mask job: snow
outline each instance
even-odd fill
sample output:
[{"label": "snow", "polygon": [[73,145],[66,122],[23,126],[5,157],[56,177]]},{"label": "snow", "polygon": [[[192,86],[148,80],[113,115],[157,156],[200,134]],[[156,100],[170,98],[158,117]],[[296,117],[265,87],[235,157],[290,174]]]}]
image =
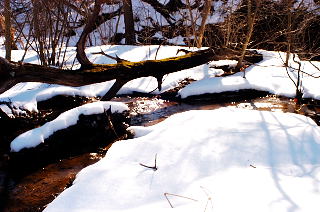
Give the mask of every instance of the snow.
[{"label": "snow", "polygon": [[[256,50],[263,55],[264,60],[249,67],[246,71],[246,79],[243,78],[243,73],[239,73],[226,77],[216,77],[224,72],[220,69],[211,68],[214,66],[228,65],[233,68],[238,61],[230,60],[212,61],[211,63],[184,70],[167,75],[163,78],[162,90],[158,92],[156,79],[152,77],[146,77],[133,80],[124,85],[118,94],[131,94],[135,92],[159,94],[179,86],[179,82],[187,78],[197,80],[179,91],[179,94],[181,98],[208,93],[219,93],[227,91],[237,91],[243,89],[252,89],[269,92],[273,94],[291,97],[295,96],[296,88],[294,84],[288,76],[289,73],[292,79],[296,80],[298,64],[294,60],[302,63],[301,70],[316,77],[320,76],[320,71],[307,61],[301,61],[296,57],[293,61],[293,56],[290,57],[288,73],[284,65],[284,61],[286,57],[286,53],[260,50]],[[103,96],[113,84],[115,80],[79,87],[72,87],[57,85],[53,85],[30,82],[20,83],[4,93],[0,95],[0,101],[12,102],[18,113],[24,110],[33,111],[37,111],[37,102],[45,100],[57,95],[85,96],[90,97]],[[121,58],[131,61],[139,61],[151,59],[161,59],[175,56],[178,49],[196,50],[196,48],[191,48],[175,46],[159,46],[155,45],[145,46],[109,45],[87,48],[86,52],[90,61],[99,64],[110,64],[116,62],[102,55],[91,54],[102,50],[106,53],[113,56],[117,55]],[[301,79],[303,90],[303,97],[308,98],[320,99],[320,78],[314,78],[303,73]],[[76,53],[74,46],[67,48],[67,55],[66,68],[78,68],[80,64],[73,64]],[[34,51],[28,51],[25,60],[26,62],[35,63],[39,62]],[[23,50],[13,50],[13,61],[19,61],[23,54]],[[320,67],[320,62],[313,62],[316,67]],[[4,56],[4,51],[0,51],[0,56]],[[3,105],[1,108],[7,111]],[[178,55],[182,55],[181,51]]]},{"label": "snow", "polygon": [[[313,66],[309,61],[300,61],[297,57],[294,59],[292,54],[289,61],[289,69],[284,66],[286,54],[282,52],[277,52],[258,50],[259,53],[262,53],[264,60],[247,68],[245,74],[245,79],[242,72],[226,77],[209,77],[192,83],[179,91],[180,98],[186,98],[190,96],[208,93],[219,93],[227,91],[237,91],[243,89],[253,89],[261,91],[266,91],[278,95],[290,97],[295,97],[296,93],[296,86],[288,76],[288,72],[292,79],[296,82],[298,78],[297,71],[299,67],[297,61],[301,63],[301,71],[306,72],[301,74],[302,89],[304,98],[309,98],[320,99],[320,79],[309,76],[308,74],[318,77],[320,74],[319,70]],[[320,67],[320,63],[313,64],[319,68]]]},{"label": "snow", "polygon": [[[77,176],[72,186],[59,195],[44,211],[48,212],[63,211],[75,211],[79,212],[100,211],[182,211],[189,212],[217,211],[221,212],[232,211],[275,211],[279,212],[290,211],[319,211],[320,185],[320,129],[311,119],[301,115],[277,112],[258,111],[230,108],[225,108],[214,110],[190,111],[174,115],[159,124],[148,127],[130,127],[136,134],[136,138],[115,143],[101,161],[82,170]],[[156,158],[157,171],[140,165],[154,166]],[[169,203],[163,193],[168,193]]]},{"label": "snow", "polygon": [[29,148],[34,147],[44,142],[44,140],[57,131],[68,127],[76,124],[81,114],[85,115],[89,115],[102,113],[107,110],[111,107],[111,113],[119,112],[120,113],[129,109],[125,104],[117,102],[107,102],[99,101],[101,102],[96,102],[83,105],[72,109],[60,114],[57,118],[52,121],[48,122],[42,126],[31,130],[24,133],[20,135],[11,142],[11,151],[17,152],[24,148]]},{"label": "snow", "polygon": [[[0,101],[12,102],[12,103],[17,110],[16,112],[22,112],[20,110],[37,111],[37,102],[46,100],[58,95],[85,96],[89,97],[102,96],[106,93],[113,84],[114,80],[105,82],[78,87],[73,87],[49,84],[36,83],[32,82],[20,83],[4,93],[0,94]],[[139,46],[117,45],[114,46],[108,45],[94,47],[88,48],[87,47],[86,52],[90,61],[99,64],[110,64],[115,63],[115,61],[102,55],[91,54],[93,53],[103,51],[108,54],[113,56],[117,55],[121,58],[131,61],[138,61],[152,59],[160,59],[182,55],[183,53],[176,54],[178,49],[196,50],[196,48],[190,48],[175,46],[162,46],[160,47],[156,45],[146,46]],[[178,72],[165,76],[162,85],[162,92],[169,90],[177,86],[180,81],[186,78],[189,78],[197,80],[207,76],[215,75],[215,72],[210,71],[207,64],[190,69]],[[155,78],[151,77],[143,77],[145,78],[136,79],[129,82],[120,90],[118,94],[130,94],[134,92],[153,93],[157,94],[160,93],[157,89],[157,82]],[[66,68],[78,68],[79,64],[72,65],[76,54],[74,46],[67,48],[67,55]],[[38,64],[39,62],[34,51],[28,51],[25,60],[26,62]],[[17,61],[21,60],[24,50],[14,50],[12,60]],[[5,52],[0,50],[0,56],[4,56]]]}]

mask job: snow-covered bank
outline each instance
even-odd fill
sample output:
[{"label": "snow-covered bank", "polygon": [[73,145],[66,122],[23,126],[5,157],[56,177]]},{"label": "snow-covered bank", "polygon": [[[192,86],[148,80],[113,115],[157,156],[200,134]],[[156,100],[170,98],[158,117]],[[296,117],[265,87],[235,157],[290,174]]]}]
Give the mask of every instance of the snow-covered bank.
[{"label": "snow-covered bank", "polygon": [[[37,102],[49,99],[54,96],[59,95],[75,95],[93,97],[98,96],[102,96],[107,92],[114,82],[114,80],[101,83],[78,87],[73,87],[57,85],[30,82],[18,84],[9,90],[0,95],[0,101],[4,101],[11,102],[17,108],[25,109],[31,111],[37,111]],[[116,46],[105,45],[96,47],[87,48],[86,52],[90,61],[99,64],[112,64],[117,62],[102,55],[91,54],[102,50],[106,53],[113,56],[117,55],[121,58],[131,61],[139,61],[151,59],[161,59],[185,54],[183,53],[176,54],[177,50],[180,49],[197,50],[194,48],[190,49],[185,47],[175,46],[128,46],[124,45]],[[162,87],[162,92],[175,88],[182,79],[189,78],[197,80],[210,76],[215,76],[216,72],[222,70],[210,70],[208,64],[196,67],[189,70],[185,70],[170,74],[164,77]],[[150,93],[151,92],[156,94],[160,93],[157,89],[158,85],[156,79],[152,77],[146,77],[133,80],[124,85],[118,94],[130,94],[134,92]],[[69,47],[67,53],[66,67],[71,68],[76,54],[74,47]],[[39,62],[33,51],[28,51],[25,62],[33,63],[37,64]],[[13,51],[13,61],[19,61],[23,54],[23,50]],[[78,68],[80,64],[75,64],[72,68]],[[0,51],[0,56],[4,56],[4,51]]]},{"label": "snow-covered bank", "polygon": [[[296,87],[293,81],[296,83],[298,78],[297,70],[299,67],[298,63],[291,57],[289,61],[289,68],[284,68],[284,62],[286,57],[285,53],[260,50],[258,52],[263,54],[264,60],[247,68],[244,79],[243,77],[243,73],[237,73],[231,76],[225,77],[217,77],[205,78],[190,84],[181,90],[180,90],[179,94],[182,98],[186,98],[190,96],[211,93],[219,93],[229,91],[235,91],[243,89],[253,89],[261,91],[266,91],[278,95],[289,97],[295,97]],[[305,61],[301,61],[297,58],[294,59],[301,63],[301,71],[306,72],[301,74],[301,78],[303,97],[308,98],[320,99],[320,78],[315,78],[311,76],[319,77],[320,75],[319,69],[315,68],[320,68],[320,62],[312,62],[316,67],[313,66],[310,62]]]},{"label": "snow-covered bank", "polygon": [[[210,111],[190,111],[174,115],[159,124],[149,127],[131,127],[136,133],[137,138],[118,142],[111,147],[105,158],[93,165],[86,168],[79,173],[73,185],[57,197],[44,211],[48,212],[69,211],[85,212],[112,211],[183,211],[198,212],[209,211],[244,211],[248,212],[265,211],[275,211],[279,212],[290,211],[320,211],[320,128],[309,118],[296,114],[224,108]],[[157,171],[140,165],[153,166],[157,157]],[[163,193],[174,194],[167,196],[174,208],[172,210]]]},{"label": "snow-covered bank", "polygon": [[113,113],[117,112],[120,113],[129,109],[125,104],[117,102],[104,102],[100,101],[100,102],[89,103],[79,107],[74,108],[65,112],[61,114],[55,119],[38,128],[33,129],[24,133],[20,135],[11,142],[11,151],[17,152],[24,148],[29,148],[34,147],[44,142],[44,140],[50,136],[55,132],[59,130],[64,129],[68,127],[76,124],[81,114],[85,115],[89,115],[102,113],[107,110],[111,107],[111,112]]},{"label": "snow-covered bank", "polygon": [[[131,94],[135,92],[149,93],[158,94],[172,89],[178,86],[180,81],[189,78],[197,81],[180,90],[179,94],[183,98],[194,95],[199,95],[207,93],[218,93],[226,91],[236,91],[242,89],[252,89],[269,92],[273,94],[291,97],[295,95],[296,88],[292,80],[288,77],[288,73],[295,82],[297,78],[297,72],[290,68],[288,70],[284,67],[285,53],[260,50],[258,51],[263,54],[264,59],[260,63],[250,66],[246,71],[246,79],[242,78],[243,73],[239,73],[226,77],[215,77],[224,72],[220,69],[209,68],[210,66],[217,65],[229,65],[234,66],[237,61],[216,61],[189,69],[177,72],[164,76],[161,92],[156,89],[158,85],[156,79],[152,77],[146,77],[133,80],[124,85],[118,94]],[[37,111],[37,102],[45,100],[57,95],[75,95],[92,97],[104,95],[115,81],[108,81],[106,82],[78,87],[72,87],[57,85],[52,85],[32,82],[20,83],[4,93],[0,95],[0,101],[4,101],[11,102],[18,109],[25,109],[31,111]],[[117,55],[121,58],[131,61],[138,61],[152,59],[161,59],[169,57],[176,56],[177,50],[183,48],[179,46],[154,46],[125,46],[127,45],[115,46],[107,45],[103,46],[87,48],[86,50],[89,60],[98,64],[107,64],[116,62],[102,55],[91,54],[102,50],[106,53],[113,56]],[[303,89],[303,97],[308,98],[320,99],[320,78],[315,78],[303,73],[301,78]],[[307,61],[300,61],[302,65],[301,70],[309,74],[319,77],[320,71]],[[67,55],[66,67],[71,68],[75,57],[75,47],[68,48]],[[33,63],[39,63],[34,51],[28,51],[25,61]],[[17,61],[21,59],[23,51],[18,50],[13,53],[14,57],[13,60]],[[291,58],[289,62],[291,67],[297,68],[298,64]],[[313,62],[319,68],[320,62]],[[4,51],[0,51],[0,55],[4,57]],[[77,68],[80,64],[75,64],[72,68]],[[197,50],[193,49],[184,48],[190,50]],[[184,54],[180,52],[178,55]],[[4,106],[2,108],[7,111]]]}]

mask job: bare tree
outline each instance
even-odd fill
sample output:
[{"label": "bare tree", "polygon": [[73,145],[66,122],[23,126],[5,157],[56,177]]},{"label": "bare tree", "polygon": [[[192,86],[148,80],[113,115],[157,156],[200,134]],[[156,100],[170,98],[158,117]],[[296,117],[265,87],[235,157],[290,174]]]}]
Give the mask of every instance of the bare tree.
[{"label": "bare tree", "polygon": [[199,29],[199,33],[197,41],[197,46],[198,48],[202,47],[202,44],[205,30],[207,18],[210,13],[211,8],[211,4],[212,0],[205,0],[205,4],[202,12],[202,17],[201,24]]},{"label": "bare tree", "polygon": [[252,0],[248,0],[247,5],[247,20],[248,22],[247,29],[248,27],[247,32],[245,39],[245,41],[242,47],[242,52],[237,64],[235,68],[239,70],[242,66],[243,60],[249,43],[251,39],[254,28],[255,19],[260,5],[260,0],[256,0],[255,9],[256,10],[252,11],[252,5],[253,7]]},{"label": "bare tree", "polygon": [[134,23],[132,7],[132,1],[130,0],[123,0],[124,21],[125,23],[125,43],[130,45],[135,43],[135,36]]},{"label": "bare tree", "polygon": [[289,64],[289,60],[291,52],[292,44],[292,13],[291,11],[293,3],[293,0],[284,0],[285,5],[286,3],[287,20],[287,48],[286,55],[285,66],[287,67]]},{"label": "bare tree", "polygon": [[46,37],[42,34],[45,29],[42,28],[40,24],[41,19],[40,18],[40,11],[43,6],[41,1],[39,0],[32,0],[33,8],[33,22],[34,36],[37,41],[38,46],[37,49],[38,54],[42,65],[48,65],[47,60],[45,56],[45,50],[44,45],[45,40],[42,38]]},{"label": "bare tree", "polygon": [[8,60],[11,60],[12,41],[11,34],[11,11],[10,0],[5,0],[4,4],[4,8],[5,24],[5,44],[6,54],[5,58]]}]

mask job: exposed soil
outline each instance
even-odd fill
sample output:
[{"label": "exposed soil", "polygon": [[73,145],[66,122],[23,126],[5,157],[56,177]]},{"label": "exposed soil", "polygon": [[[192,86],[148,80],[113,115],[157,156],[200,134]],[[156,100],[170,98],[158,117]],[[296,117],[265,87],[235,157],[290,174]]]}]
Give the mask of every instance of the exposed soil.
[{"label": "exposed soil", "polygon": [[[1,127],[6,130],[0,132],[1,147],[0,170],[0,211],[40,211],[60,193],[73,182],[75,175],[83,168],[97,161],[104,155],[111,144],[115,141],[121,139],[125,139],[130,135],[126,129],[130,120],[127,113],[113,114],[108,110],[101,114],[87,115],[80,115],[77,124],[56,132],[41,144],[34,148],[24,149],[17,153],[10,152],[9,145],[11,140],[21,133],[33,128],[37,127],[48,121],[52,120],[61,113],[69,109],[92,101],[91,99],[77,97],[72,100],[73,97],[56,97],[46,102],[38,104],[39,113],[6,120],[0,120]],[[65,100],[63,105],[60,100]]]},{"label": "exposed soil", "polygon": [[91,154],[87,153],[82,155],[59,161],[56,163],[48,165],[41,169],[31,174],[24,177],[16,184],[12,181],[9,190],[8,198],[6,207],[4,208],[4,212],[31,212],[42,211],[46,205],[52,201],[55,197],[68,187],[72,185],[73,180],[78,172],[85,167],[90,165],[98,161],[102,157],[98,154]]},{"label": "exposed soil", "polygon": [[[29,150],[24,150],[18,157],[10,153],[11,161],[1,160],[0,168],[8,166],[9,174],[0,170],[0,192],[7,191],[6,199],[2,198],[1,202],[7,202],[3,207],[6,212],[42,211],[44,207],[54,199],[58,194],[71,185],[77,173],[83,168],[99,160],[104,155],[111,144],[118,139],[124,139],[126,135],[125,131],[126,125],[120,124],[126,122],[132,125],[136,125],[149,126],[157,123],[176,113],[192,110],[210,110],[225,107],[232,107],[259,110],[291,112],[299,113],[311,117],[320,125],[320,102],[312,100],[303,100],[302,104],[297,104],[293,99],[280,97],[263,92],[247,90],[236,92],[228,92],[217,94],[210,94],[198,96],[194,96],[182,101],[175,96],[176,92],[172,91],[160,96],[148,95],[144,97],[118,97],[112,100],[117,101],[124,102],[129,106],[130,110],[129,114],[130,120],[122,115],[117,117],[111,117],[115,128],[106,127],[111,118],[105,114],[90,116],[82,116],[79,121],[78,125],[57,133],[45,142],[49,143],[50,149],[45,145],[40,146],[40,152]],[[41,162],[35,162],[36,166],[24,166],[38,160],[44,160]],[[48,109],[43,103],[42,110]],[[107,140],[100,138],[108,138]],[[6,188],[2,187],[6,184]]]}]

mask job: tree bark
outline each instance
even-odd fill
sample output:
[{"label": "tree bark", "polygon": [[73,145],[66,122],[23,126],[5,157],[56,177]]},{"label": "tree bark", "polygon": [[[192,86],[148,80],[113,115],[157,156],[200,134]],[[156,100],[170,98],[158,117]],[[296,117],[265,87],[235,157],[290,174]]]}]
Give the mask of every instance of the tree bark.
[{"label": "tree bark", "polygon": [[[71,86],[80,86],[117,79],[117,87],[124,85],[127,82],[133,79],[144,77],[152,76],[158,79],[167,74],[201,65],[213,60],[218,56],[212,49],[207,49],[194,52],[190,52],[183,56],[170,58],[159,60],[149,60],[138,62],[123,61],[119,63],[106,65],[92,64],[81,68],[77,70],[66,70],[27,63],[23,64],[12,63],[0,57],[0,93],[2,93],[16,84],[20,82],[40,82],[52,84],[57,84]],[[109,98],[114,96],[121,86],[117,91],[113,90],[113,94],[108,96]]]},{"label": "tree bark", "polygon": [[135,44],[135,37],[134,22],[133,17],[132,4],[131,0],[123,0],[124,19],[125,29],[125,39],[126,39],[125,43],[130,45]]},{"label": "tree bark", "polygon": [[41,64],[46,66],[48,63],[47,64],[47,59],[45,54],[44,41],[44,37],[45,37],[41,31],[42,31],[40,24],[40,13],[41,5],[42,3],[38,0],[32,0],[33,8],[33,23],[34,35],[36,39],[38,42],[39,47],[37,49],[41,63]]},{"label": "tree bark", "polygon": [[211,4],[212,0],[205,0],[205,4],[203,9],[202,16],[201,24],[199,30],[199,34],[197,42],[197,46],[198,48],[202,47],[203,38],[205,30],[206,22],[206,21],[211,9]]},{"label": "tree bark", "polygon": [[11,60],[12,41],[11,36],[11,11],[10,0],[5,0],[4,4],[4,8],[5,24],[5,46],[6,54],[5,58],[8,60]]},{"label": "tree bark", "polygon": [[246,36],[245,41],[242,47],[242,52],[240,57],[236,66],[236,70],[240,70],[240,69],[243,65],[243,60],[248,46],[251,39],[254,28],[255,19],[260,5],[260,0],[256,0],[256,6],[255,11],[252,12],[252,0],[248,0],[247,6],[248,8],[247,14],[248,26],[248,30]]}]

